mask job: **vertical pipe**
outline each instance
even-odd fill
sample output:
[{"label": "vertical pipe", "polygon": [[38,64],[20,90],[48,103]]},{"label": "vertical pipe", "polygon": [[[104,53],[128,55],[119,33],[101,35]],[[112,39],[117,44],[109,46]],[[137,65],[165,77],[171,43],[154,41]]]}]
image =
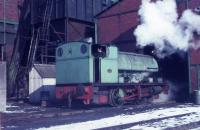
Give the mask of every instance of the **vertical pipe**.
[{"label": "vertical pipe", "polygon": [[6,0],[4,0],[3,3],[3,12],[4,26],[4,46],[6,42],[6,38],[5,40],[6,36],[6,12],[5,14],[6,8],[5,10],[6,3],[5,5]]},{"label": "vertical pipe", "polygon": [[6,43],[6,12],[5,14],[6,8],[6,2],[5,4],[6,0],[3,0],[3,22],[4,20],[3,24],[4,28],[3,27],[4,32],[3,37],[4,41],[3,39],[3,46],[1,48],[2,53],[2,57],[1,58],[3,62],[4,58],[4,46]]},{"label": "vertical pipe", "polygon": [[5,60],[4,59],[3,56],[3,49],[4,51],[3,46],[2,44],[1,49],[1,61]]},{"label": "vertical pipe", "polygon": [[190,8],[189,7],[189,0],[186,0],[186,9]]},{"label": "vertical pipe", "polygon": [[[193,94],[192,87],[192,83],[191,70],[192,70],[191,67],[191,59],[190,54],[190,50],[189,48],[187,53],[188,59],[188,76],[189,82],[188,80],[189,84],[188,87],[189,85],[189,96],[190,100],[194,100],[192,98],[192,92]],[[189,0],[186,0],[186,9],[190,8],[189,7]]]},{"label": "vertical pipe", "polygon": [[[96,18],[94,19],[95,27],[95,37],[94,41],[95,39],[95,44],[98,44],[98,25],[97,21],[98,23],[98,18]],[[92,8],[93,14],[92,12],[93,16],[93,17],[97,14],[95,13],[96,11],[96,4],[95,0],[91,1],[94,2],[92,4]]]},{"label": "vertical pipe", "polygon": [[95,2],[96,1],[92,0],[92,17],[96,16],[95,15]]},{"label": "vertical pipe", "polygon": [[192,81],[191,74],[191,69],[190,56],[190,49],[188,49],[188,55],[187,53],[188,57],[188,72],[189,86],[189,93],[191,99],[192,89],[192,83],[191,79]]},{"label": "vertical pipe", "polygon": [[98,44],[98,18],[95,18],[95,44]]},{"label": "vertical pipe", "polygon": [[69,30],[68,26],[69,22],[69,18],[67,17],[66,19],[65,17],[64,24],[65,29],[64,32],[65,30],[64,35],[65,33],[64,37],[66,37],[64,39],[65,43],[68,42],[68,28]]},{"label": "vertical pipe", "polygon": [[200,80],[199,82],[200,78],[200,72],[199,74],[200,66],[200,65],[197,65],[197,86],[198,84],[197,89],[199,92],[200,88]]},{"label": "vertical pipe", "polygon": [[64,15],[65,19],[67,15],[67,2],[68,1],[64,0]]},{"label": "vertical pipe", "polygon": [[64,22],[65,31],[64,29],[65,33],[64,31],[65,37],[64,35],[65,38],[64,39],[65,43],[68,42],[68,34],[69,30],[68,23],[69,25],[68,21],[69,23],[69,17],[68,19],[69,15],[68,12],[69,14],[68,10],[69,11],[68,9],[69,5],[68,1],[69,0],[65,1],[66,3],[65,4],[66,8],[65,6],[65,11],[66,15],[64,16],[66,16]]},{"label": "vertical pipe", "polygon": [[76,16],[75,16],[77,19],[78,15],[78,0],[76,0],[76,7],[75,5],[76,11]]}]

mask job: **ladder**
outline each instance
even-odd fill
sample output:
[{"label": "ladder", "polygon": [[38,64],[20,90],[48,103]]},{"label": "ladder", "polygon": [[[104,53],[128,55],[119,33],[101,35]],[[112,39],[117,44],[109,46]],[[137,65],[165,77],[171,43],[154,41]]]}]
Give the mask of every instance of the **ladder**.
[{"label": "ladder", "polygon": [[[36,54],[39,48],[40,47],[44,48],[44,46],[48,44],[49,38],[49,29],[50,25],[51,17],[53,6],[53,0],[46,0],[46,8],[45,8],[43,17],[42,22],[42,26],[40,27],[35,31],[35,29],[33,29],[33,37],[32,35],[30,50],[29,49],[28,64],[27,62],[28,66],[26,67],[28,67],[28,71],[30,71],[30,69],[34,63],[36,59]],[[41,51],[42,54],[40,55],[43,55],[43,51]],[[41,62],[42,64],[42,61]]]},{"label": "ladder", "polygon": [[49,37],[49,33],[50,25],[51,17],[53,6],[53,0],[47,0],[46,5],[46,7],[43,18],[43,23],[42,27],[40,31],[40,37],[41,35],[40,39],[41,59],[40,59],[42,64],[44,63],[44,59],[42,58],[45,58],[45,62],[47,65],[48,59],[48,49]]},{"label": "ladder", "polygon": [[[27,34],[29,29],[26,30],[26,27],[31,25],[30,21],[28,21],[32,18],[28,17],[27,13],[31,13],[30,10],[30,0],[25,0],[23,5],[23,9],[21,11],[19,26],[17,34],[15,41],[12,57],[9,67],[8,73],[9,85],[9,97],[20,97],[18,92],[22,89],[24,93],[23,95],[27,96],[28,94],[28,75],[35,62],[36,52],[38,51],[38,47],[42,40],[44,44],[47,44],[48,39],[48,35],[51,18],[52,11],[53,7],[53,1],[55,0],[46,0],[46,5],[42,21],[42,26],[38,28],[33,28],[31,38],[29,42],[24,42],[24,41],[21,37]],[[26,47],[29,47],[27,59],[26,60],[26,65],[22,65],[21,62],[23,60],[24,55],[27,55],[26,51],[27,53]]]}]

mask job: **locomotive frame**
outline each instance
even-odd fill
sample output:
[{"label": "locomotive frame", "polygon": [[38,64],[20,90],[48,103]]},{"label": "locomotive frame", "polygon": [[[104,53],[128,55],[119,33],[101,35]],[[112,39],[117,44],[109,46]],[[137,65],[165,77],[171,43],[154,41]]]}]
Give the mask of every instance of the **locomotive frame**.
[{"label": "locomotive frame", "polygon": [[[168,87],[166,83],[155,83],[133,84],[125,83],[127,84],[122,83],[110,84],[100,84],[96,83],[98,84],[89,84],[85,85],[81,84],[74,84],[63,86],[65,85],[58,85],[56,88],[56,98],[60,100],[62,100],[66,102],[69,108],[71,108],[72,100],[75,99],[82,100],[84,104],[88,105],[92,103],[97,104],[109,104],[112,106],[119,106],[124,104],[130,101],[138,101],[144,99],[151,99],[153,96],[157,98],[160,91],[164,92],[164,94],[168,94]],[[125,96],[118,95],[117,94],[115,98],[112,94],[119,90],[120,89],[125,92]],[[154,88],[159,87],[156,89]]]}]

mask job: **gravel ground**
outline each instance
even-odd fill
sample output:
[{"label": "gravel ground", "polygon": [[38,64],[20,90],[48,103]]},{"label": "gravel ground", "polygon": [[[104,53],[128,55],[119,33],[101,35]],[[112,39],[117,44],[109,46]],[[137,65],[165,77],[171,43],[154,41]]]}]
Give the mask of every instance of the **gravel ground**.
[{"label": "gravel ground", "polygon": [[[190,109],[198,109],[198,106],[191,104],[182,104],[173,102],[159,103],[144,104],[136,105],[127,105],[119,107],[101,106],[95,106],[75,108],[71,110],[67,109],[63,107],[50,107],[46,108],[38,106],[32,106],[28,104],[21,104],[13,102],[8,104],[6,113],[1,113],[0,116],[1,122],[0,122],[2,130],[17,130],[32,129],[45,128],[43,129],[50,128],[56,126],[68,125],[80,123],[85,124],[83,123],[93,121],[95,124],[95,121],[112,118],[122,115],[122,116],[137,115],[144,113],[155,112],[162,109],[169,110],[175,108],[182,109],[180,108],[190,107]],[[182,130],[191,129],[195,129],[200,127],[200,121],[197,120],[193,122],[185,123],[168,127],[161,126],[164,121],[172,119],[181,120],[185,119],[182,117],[188,117],[191,115],[196,115],[195,111],[190,111],[186,109],[185,113],[183,113],[155,118],[146,120],[144,116],[144,120],[140,120],[126,123],[122,123],[109,126],[99,127],[88,127],[88,129],[92,128],[103,129],[107,130],[108,129],[112,130],[125,129],[133,129],[131,130],[140,129],[145,129],[150,126],[159,126],[159,128],[170,129],[174,130],[178,128]],[[155,127],[151,127],[152,129]],[[69,128],[71,127],[66,127]],[[51,128],[54,129],[56,128]]]}]

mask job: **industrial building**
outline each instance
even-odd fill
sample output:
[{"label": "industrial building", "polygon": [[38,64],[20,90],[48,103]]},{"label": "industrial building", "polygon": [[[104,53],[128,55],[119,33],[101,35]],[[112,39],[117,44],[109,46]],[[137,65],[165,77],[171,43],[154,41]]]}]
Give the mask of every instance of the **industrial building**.
[{"label": "industrial building", "polygon": [[19,6],[22,2],[22,0],[0,0],[0,73],[1,71],[0,78],[0,103],[0,111],[5,111],[6,109],[6,104],[7,86],[7,68],[8,64],[6,64],[6,61],[9,62],[11,58],[12,52],[14,45],[14,40],[16,35],[18,24],[18,19],[20,14],[19,14],[20,12],[18,8]]},{"label": "industrial building", "polygon": [[[136,40],[133,34],[134,30],[140,22],[139,16],[138,15],[138,11],[142,1],[128,0],[123,0],[105,10],[96,16],[98,37],[98,43],[107,44],[113,43],[118,46],[120,50],[124,51],[135,52],[140,52],[136,46]],[[165,59],[158,59],[163,73],[163,76],[170,80],[174,82],[179,82],[182,86],[176,94],[180,97],[177,99],[184,100],[196,90],[198,90],[199,82],[199,77],[200,77],[198,69],[199,61],[199,50],[190,49],[187,53],[184,54],[184,58],[179,56],[175,54],[170,57],[166,57]],[[197,10],[200,5],[200,1],[196,0],[177,0],[178,13],[181,15],[184,10],[188,9]],[[195,40],[196,44],[199,44],[199,37],[200,36],[196,35]],[[147,49],[147,52],[146,52],[144,47],[143,53],[149,53]]]},{"label": "industrial building", "polygon": [[[22,0],[1,0],[0,3],[0,36],[1,54],[1,59],[5,59],[9,61],[10,61],[12,53],[14,42],[14,41],[16,34],[18,25],[18,21],[20,13],[19,7],[22,3]],[[4,52],[4,56],[3,54]]]},{"label": "industrial building", "polygon": [[[115,43],[122,51],[128,51],[132,52],[133,51],[137,51],[138,48],[136,46],[136,39],[134,35],[133,37],[133,33],[135,29],[140,23],[140,18],[138,14],[139,9],[141,4],[141,1],[131,0],[122,0],[103,11],[96,16],[97,30],[98,43],[105,44]],[[177,5],[179,14],[181,14],[183,10],[187,9],[188,6],[192,6],[193,3],[198,3],[198,1],[190,1],[190,5],[187,5],[189,1],[184,0],[177,0]],[[198,4],[194,6],[198,7]],[[196,8],[194,7],[189,7],[192,8]]]},{"label": "industrial building", "polygon": [[[188,52],[188,59],[189,75],[189,92],[190,94],[194,93],[195,90],[199,90],[200,88],[200,70],[199,66],[200,62],[200,56],[199,58],[200,52],[199,52],[200,50],[198,49],[190,49]],[[200,1],[196,0],[191,0],[190,2],[189,0],[188,8],[193,9],[195,9],[199,14]],[[196,45],[200,44],[199,37],[200,39],[200,36],[197,34],[195,34],[195,36],[194,41]]]},{"label": "industrial building", "polygon": [[[60,44],[73,41],[84,41],[103,44],[115,44],[121,51],[136,52],[140,52],[144,51],[136,47],[136,40],[132,33],[140,22],[138,12],[141,2],[138,0],[55,0],[0,0],[0,25],[1,61],[7,61],[8,67],[7,69],[8,73],[8,83],[7,88],[9,97],[19,95],[19,91],[24,93],[21,95],[28,96],[29,85],[28,84],[28,76],[35,64],[55,64],[55,48]],[[190,50],[184,54],[184,61],[179,56],[175,55],[171,56],[174,58],[168,58],[158,61],[162,67],[163,74],[167,78],[174,79],[178,81],[183,81],[186,87],[180,89],[186,92],[182,95],[189,95],[199,88],[199,79],[200,75],[199,70],[199,63],[198,50]],[[179,13],[188,8],[191,9],[195,9],[200,6],[199,0],[177,0],[178,10]],[[199,43],[199,36],[196,34],[196,42]],[[174,75],[173,73],[177,68],[179,73]],[[177,64],[176,61],[180,61]]]},{"label": "industrial building", "polygon": [[[75,0],[58,1],[50,0],[39,1],[31,0],[33,1],[25,0],[22,7],[19,21],[20,21],[13,54],[9,69],[9,74],[8,76],[10,80],[9,83],[9,95],[15,95],[20,89],[20,85],[28,91],[28,89],[26,81],[21,81],[22,79],[25,80],[27,79],[22,77],[26,77],[33,64],[34,63],[47,64],[51,64],[55,62],[55,48],[61,43],[65,43],[69,41],[81,41],[86,40],[89,38],[94,40],[95,35],[95,26],[93,17],[100,12],[109,6],[115,3],[117,0],[108,0],[104,1],[100,0]],[[18,83],[15,82],[17,78]]]},{"label": "industrial building", "polygon": [[[156,39],[149,42],[143,46],[139,43],[138,37],[144,39],[145,35],[136,36],[137,29],[146,24],[142,12],[145,4],[153,6],[146,11],[146,16],[153,21],[150,25],[151,29],[146,28],[142,29],[148,38],[151,33],[153,38],[157,39],[157,35],[162,34],[164,30],[171,33],[170,38],[178,39],[175,43],[183,45],[182,39],[178,38],[179,33],[184,33],[191,26],[185,24],[194,25],[189,23],[179,23],[187,9],[198,18],[197,26],[200,26],[200,0],[144,0],[142,5],[142,0],[0,0],[0,129],[38,129],[42,130],[63,129],[69,130],[80,129],[196,129],[200,129],[200,30],[191,29],[189,33],[191,37],[185,44],[191,43],[192,47],[188,49],[188,45],[184,50],[170,44],[170,40],[164,36],[163,44],[165,49],[172,46],[172,53],[167,53],[164,57],[160,57],[159,47],[156,46]],[[180,27],[170,26],[165,27],[165,22]],[[166,27],[174,27],[171,32]],[[156,17],[155,13],[160,14],[161,17]],[[183,34],[181,38],[188,36]],[[190,22],[191,17],[187,17]]]}]

